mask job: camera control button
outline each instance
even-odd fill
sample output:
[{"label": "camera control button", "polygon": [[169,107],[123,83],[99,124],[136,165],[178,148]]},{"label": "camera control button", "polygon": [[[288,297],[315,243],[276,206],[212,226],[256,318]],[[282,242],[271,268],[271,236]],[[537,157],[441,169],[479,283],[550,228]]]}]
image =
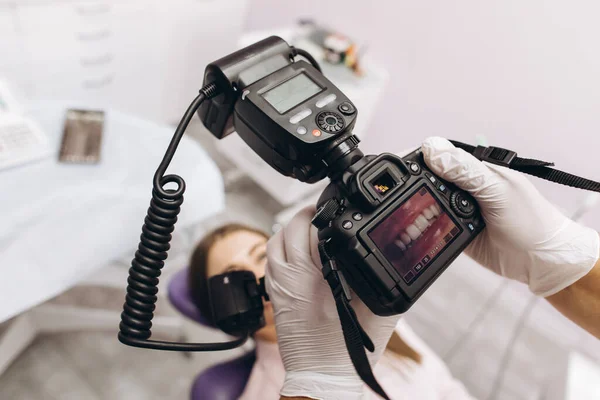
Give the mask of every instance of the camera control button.
[{"label": "camera control button", "polygon": [[329,226],[331,221],[335,218],[339,210],[340,206],[335,199],[329,199],[323,204],[319,207],[316,213],[311,222],[318,230],[324,229]]},{"label": "camera control button", "polygon": [[299,126],[296,131],[299,135],[303,135],[307,133],[307,129],[303,126]]},{"label": "camera control button", "polygon": [[447,187],[443,184],[440,183],[437,187],[437,188],[441,193],[446,194],[448,193],[448,191]]},{"label": "camera control button", "polygon": [[406,283],[411,283],[415,276],[413,272],[411,271],[409,271],[403,278]]},{"label": "camera control button", "polygon": [[329,111],[325,111],[318,114],[316,118],[316,122],[318,127],[323,131],[327,133],[333,134],[338,132],[342,130],[345,125],[343,117],[340,115]]},{"label": "camera control button", "polygon": [[417,163],[409,162],[409,168],[411,172],[411,173],[416,174],[420,173],[421,169],[419,165]]},{"label": "camera control button", "polygon": [[316,102],[316,106],[319,108],[321,108],[334,101],[337,97],[335,94],[330,94],[321,99]]},{"label": "camera control button", "polygon": [[356,110],[352,104],[348,102],[342,102],[344,103],[340,104],[338,108],[340,112],[341,112],[345,115],[351,115],[355,113],[357,111]]},{"label": "camera control button", "polygon": [[464,192],[454,192],[451,197],[450,202],[453,209],[458,215],[464,218],[469,218],[474,214],[475,210],[475,203],[473,199],[469,195]]},{"label": "camera control button", "polygon": [[361,213],[357,212],[353,214],[352,217],[355,221],[359,221],[363,219],[363,217]]},{"label": "camera control button", "polygon": [[350,220],[346,220],[342,223],[342,227],[347,230],[351,229],[353,226],[353,224]]},{"label": "camera control button", "polygon": [[437,185],[437,181],[436,177],[428,173],[425,173],[425,175],[429,181],[435,185]]},{"label": "camera control button", "polygon": [[295,124],[299,122],[305,118],[311,115],[312,113],[311,109],[304,109],[290,118],[289,121],[291,124]]}]

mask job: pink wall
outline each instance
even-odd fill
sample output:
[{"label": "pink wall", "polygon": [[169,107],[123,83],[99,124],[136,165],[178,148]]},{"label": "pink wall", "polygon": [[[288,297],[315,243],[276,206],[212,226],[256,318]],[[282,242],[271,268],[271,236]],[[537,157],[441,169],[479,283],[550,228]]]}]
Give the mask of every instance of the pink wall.
[{"label": "pink wall", "polygon": [[[596,154],[600,146],[600,54],[598,50],[600,2],[582,0],[569,1],[549,0],[482,2],[473,0],[443,1],[424,0],[418,1],[323,1],[307,0],[303,2],[252,0],[246,29],[261,29],[286,25],[306,16],[316,18],[368,42],[369,54],[388,67],[393,77],[377,121],[372,122],[373,131],[363,146],[370,151],[393,151],[417,144],[426,137],[434,134],[475,143],[477,135],[484,135],[489,143],[511,148],[523,155],[556,162],[559,168],[600,180],[600,169]],[[568,212],[576,207],[585,193],[552,185],[538,184],[543,191]],[[587,220],[600,230],[600,210]]]}]

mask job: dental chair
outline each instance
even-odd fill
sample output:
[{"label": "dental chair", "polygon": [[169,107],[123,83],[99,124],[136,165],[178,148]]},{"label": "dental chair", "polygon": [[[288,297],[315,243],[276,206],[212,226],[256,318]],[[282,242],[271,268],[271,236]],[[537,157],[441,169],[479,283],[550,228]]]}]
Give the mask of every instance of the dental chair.
[{"label": "dental chair", "polygon": [[[252,351],[232,360],[210,367],[199,374],[194,380],[190,394],[190,400],[236,400],[242,394],[248,380],[257,355]],[[173,276],[168,285],[168,297],[173,306],[186,317],[203,325],[217,329],[200,312],[193,302],[188,285],[188,269],[184,268]]]}]

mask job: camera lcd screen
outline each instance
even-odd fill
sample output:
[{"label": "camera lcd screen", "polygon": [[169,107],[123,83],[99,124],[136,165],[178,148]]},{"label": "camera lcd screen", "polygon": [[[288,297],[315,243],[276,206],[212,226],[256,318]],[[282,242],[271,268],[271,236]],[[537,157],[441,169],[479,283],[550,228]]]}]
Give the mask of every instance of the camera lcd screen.
[{"label": "camera lcd screen", "polygon": [[460,234],[461,230],[449,216],[427,187],[423,186],[404,202],[368,233],[370,237],[390,264],[396,269],[407,284],[412,283],[417,276],[424,271],[445,248]]},{"label": "camera lcd screen", "polygon": [[305,74],[302,73],[288,80],[263,94],[263,98],[281,114],[283,114],[323,90],[321,87],[314,82]]}]

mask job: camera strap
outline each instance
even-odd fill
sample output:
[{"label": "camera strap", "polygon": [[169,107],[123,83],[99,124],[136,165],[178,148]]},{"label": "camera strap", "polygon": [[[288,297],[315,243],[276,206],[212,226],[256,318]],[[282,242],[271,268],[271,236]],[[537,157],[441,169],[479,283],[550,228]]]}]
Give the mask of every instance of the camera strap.
[{"label": "camera strap", "polygon": [[505,167],[546,180],[560,184],[572,187],[596,192],[600,192],[600,183],[552,168],[554,163],[525,158],[518,157],[516,152],[502,148],[494,147],[474,146],[453,140],[449,141],[456,147],[462,149],[476,157],[477,159]]},{"label": "camera strap", "polygon": [[329,256],[326,247],[327,241],[320,241],[318,247],[322,266],[322,272],[332,291],[336,304],[336,306],[342,329],[347,350],[353,365],[361,380],[370,387],[373,391],[386,400],[390,400],[385,392],[378,382],[374,375],[368,358],[365,349],[371,352],[375,350],[374,344],[359,322],[355,312],[350,303],[351,297],[350,289],[345,279],[337,267],[335,260]]}]

